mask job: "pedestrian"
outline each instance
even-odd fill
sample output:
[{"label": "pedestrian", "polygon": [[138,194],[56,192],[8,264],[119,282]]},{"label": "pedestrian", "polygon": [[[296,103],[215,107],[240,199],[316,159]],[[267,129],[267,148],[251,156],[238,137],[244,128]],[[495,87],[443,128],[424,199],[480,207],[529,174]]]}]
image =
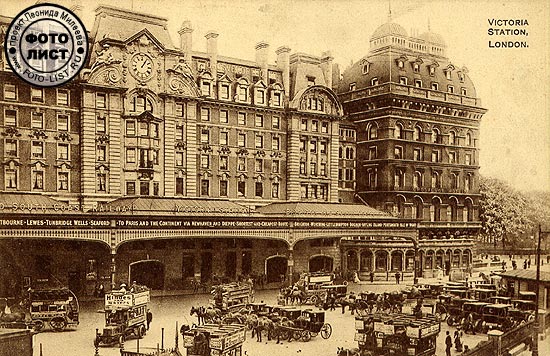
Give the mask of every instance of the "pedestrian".
[{"label": "pedestrian", "polygon": [[446,331],[446,336],[445,343],[446,347],[445,348],[446,356],[451,356],[452,340],[451,336],[449,331]]},{"label": "pedestrian", "polygon": [[527,263],[529,269],[531,266],[531,259],[530,256]]},{"label": "pedestrian", "polygon": [[454,333],[454,337],[455,349],[457,352],[462,352],[462,344],[461,340],[460,333],[457,329]]},{"label": "pedestrian", "polygon": [[152,322],[153,317],[152,312],[148,308],[146,315],[147,329],[148,331],[150,327],[150,323]]},{"label": "pedestrian", "polygon": [[98,297],[100,298],[104,298],[105,292],[103,284],[100,284],[98,288]]},{"label": "pedestrian", "polygon": [[356,299],[356,297],[353,291],[351,291],[349,297],[349,309],[351,313],[351,315],[354,315]]},{"label": "pedestrian", "polygon": [[399,284],[400,279],[401,275],[399,271],[398,270],[395,274],[396,284]]},{"label": "pedestrian", "polygon": [[527,260],[524,260],[523,267],[523,269],[527,269]]},{"label": "pedestrian", "polygon": [[373,283],[374,279],[374,272],[372,271],[371,270],[369,274],[370,280],[370,282]]}]

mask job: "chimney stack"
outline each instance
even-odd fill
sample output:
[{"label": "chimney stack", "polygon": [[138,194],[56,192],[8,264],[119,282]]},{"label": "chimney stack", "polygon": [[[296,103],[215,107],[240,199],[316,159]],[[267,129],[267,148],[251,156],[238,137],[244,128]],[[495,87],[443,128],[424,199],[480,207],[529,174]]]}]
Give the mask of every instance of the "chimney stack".
[{"label": "chimney stack", "polygon": [[332,89],[333,75],[333,58],[330,51],[327,51],[322,53],[321,60],[321,67],[323,71],[325,79],[325,84],[328,88]]},{"label": "chimney stack", "polygon": [[193,29],[189,20],[187,20],[182,23],[181,29],[177,32],[180,36],[180,49],[184,52],[185,56],[186,63],[191,66],[192,39]]},{"label": "chimney stack", "polygon": [[217,79],[217,60],[218,52],[217,43],[217,39],[219,35],[216,31],[208,31],[205,37],[207,41],[207,53],[210,59],[210,65],[211,73],[215,82]]},{"label": "chimney stack", "polygon": [[255,53],[255,59],[257,64],[261,69],[261,75],[264,82],[268,86],[268,55],[269,45],[266,41],[262,41],[257,43],[255,47],[256,52]]},{"label": "chimney stack", "polygon": [[277,60],[277,67],[282,70],[283,76],[283,84],[286,98],[290,96],[290,63],[289,54],[291,50],[288,46],[281,46],[276,50]]}]

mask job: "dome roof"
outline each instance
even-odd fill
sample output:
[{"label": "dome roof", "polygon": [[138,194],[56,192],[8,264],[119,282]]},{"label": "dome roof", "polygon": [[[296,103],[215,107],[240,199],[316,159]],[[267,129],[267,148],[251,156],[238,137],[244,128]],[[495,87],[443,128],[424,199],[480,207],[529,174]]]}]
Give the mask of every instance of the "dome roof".
[{"label": "dome roof", "polygon": [[441,46],[445,46],[445,42],[442,36],[436,33],[429,31],[427,31],[419,35],[419,39],[421,39],[427,42],[433,43]]},{"label": "dome roof", "polygon": [[400,25],[392,22],[387,22],[376,29],[371,37],[371,40],[377,39],[388,35],[397,35],[407,37],[407,33],[405,29]]}]

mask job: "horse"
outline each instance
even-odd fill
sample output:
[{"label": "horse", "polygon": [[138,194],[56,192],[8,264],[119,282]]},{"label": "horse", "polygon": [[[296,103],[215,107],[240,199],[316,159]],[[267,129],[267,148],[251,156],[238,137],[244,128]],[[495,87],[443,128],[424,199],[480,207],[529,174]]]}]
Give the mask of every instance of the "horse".
[{"label": "horse", "polygon": [[245,316],[238,312],[230,312],[222,317],[221,322],[224,324],[230,324],[235,323],[242,324],[245,322],[246,318]]},{"label": "horse", "polygon": [[338,347],[337,350],[337,356],[357,356],[361,355],[360,350],[357,348],[349,349],[345,349],[342,347]]},{"label": "horse", "polygon": [[253,323],[252,328],[252,336],[253,338],[255,334],[257,338],[258,343],[262,341],[262,332],[266,332],[267,333],[268,341],[271,340],[271,336],[273,335],[274,328],[275,330],[274,322],[269,319],[269,318],[262,316],[256,319]]},{"label": "horse", "polygon": [[214,322],[220,319],[222,315],[220,310],[215,308],[210,307],[204,308],[206,307],[192,307],[190,313],[191,317],[193,314],[197,315],[199,326],[201,323],[203,324],[207,322]]}]

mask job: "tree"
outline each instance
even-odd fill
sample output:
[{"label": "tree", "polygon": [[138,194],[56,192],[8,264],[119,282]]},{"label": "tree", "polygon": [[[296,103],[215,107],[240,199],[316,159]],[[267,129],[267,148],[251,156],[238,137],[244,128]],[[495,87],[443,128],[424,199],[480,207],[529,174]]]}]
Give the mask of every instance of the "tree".
[{"label": "tree", "polygon": [[502,247],[506,249],[506,245],[510,245],[529,229],[530,229],[533,223],[527,214],[529,210],[529,199],[506,183],[500,180],[493,178],[488,178],[480,176],[480,191],[481,195],[480,206],[480,217],[482,224],[482,232],[488,240],[494,242],[495,248],[498,241],[502,241]]}]

